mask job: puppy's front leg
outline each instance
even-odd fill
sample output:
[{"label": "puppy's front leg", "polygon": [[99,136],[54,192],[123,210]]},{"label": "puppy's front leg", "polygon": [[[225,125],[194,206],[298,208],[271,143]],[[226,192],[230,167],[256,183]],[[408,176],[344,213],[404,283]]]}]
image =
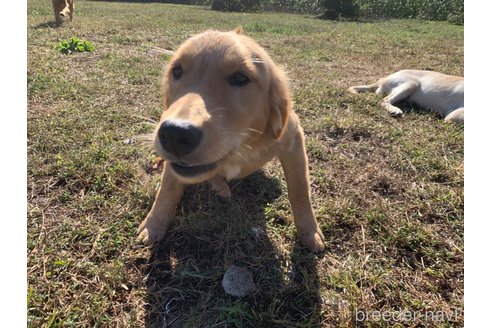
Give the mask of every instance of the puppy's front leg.
[{"label": "puppy's front leg", "polygon": [[161,184],[158,190],[157,195],[151,210],[143,222],[139,226],[137,239],[147,245],[149,245],[162,239],[166,233],[170,223],[175,215],[176,207],[183,194],[185,185],[175,177],[170,168],[168,162],[165,162],[162,177]]},{"label": "puppy's front leg", "polygon": [[300,242],[312,252],[318,253],[324,249],[324,237],[315,218],[310,199],[308,162],[304,144],[304,138],[301,131],[297,131],[293,147],[287,151],[281,151],[278,156],[283,168],[287,183],[289,200],[291,204],[294,215],[294,220]]}]

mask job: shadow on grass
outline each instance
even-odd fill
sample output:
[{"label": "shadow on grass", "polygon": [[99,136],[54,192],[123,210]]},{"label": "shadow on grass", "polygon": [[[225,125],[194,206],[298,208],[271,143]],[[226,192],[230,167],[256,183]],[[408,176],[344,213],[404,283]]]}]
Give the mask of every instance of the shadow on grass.
[{"label": "shadow on grass", "polygon": [[[420,107],[410,102],[406,101],[402,101],[396,104],[395,105],[395,106],[401,109],[404,115],[413,114],[428,116],[433,117],[437,120],[445,119],[443,118],[445,117],[441,114],[431,110],[432,109],[424,108]],[[401,117],[396,117],[399,118]]]},{"label": "shadow on grass", "polygon": [[62,23],[58,23],[55,21],[49,21],[51,22],[46,22],[38,24],[34,26],[34,29],[54,28],[59,28],[64,24]]},{"label": "shadow on grass", "polygon": [[[234,184],[232,190],[233,198],[225,200],[214,194],[207,185],[190,186],[178,208],[176,221],[163,242],[152,250],[147,271],[147,304],[146,327],[179,327],[186,326],[209,327],[281,327],[298,325],[314,327],[320,327],[320,308],[319,281],[316,268],[317,257],[297,244],[290,254],[283,253],[273,245],[267,235],[267,224],[265,216],[265,208],[282,194],[279,181],[258,172]],[[234,263],[251,271],[257,288],[253,294],[240,298],[226,294],[221,284],[226,269]],[[278,232],[290,227],[280,218],[269,228]]]}]

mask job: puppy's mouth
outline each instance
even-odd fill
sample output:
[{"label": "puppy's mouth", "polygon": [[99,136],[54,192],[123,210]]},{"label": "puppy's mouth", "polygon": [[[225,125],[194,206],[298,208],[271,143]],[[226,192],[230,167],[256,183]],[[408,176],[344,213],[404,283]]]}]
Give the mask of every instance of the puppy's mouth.
[{"label": "puppy's mouth", "polygon": [[[209,175],[215,170],[219,167],[223,165],[225,161],[227,161],[233,153],[237,152],[238,146],[230,149],[222,154],[224,156],[218,156],[218,159],[208,163],[204,164],[193,162],[179,160],[178,158],[170,158],[166,152],[162,153],[161,157],[167,160],[172,170],[177,176],[189,181],[197,181],[201,180]],[[156,149],[160,150],[160,147]]]},{"label": "puppy's mouth", "polygon": [[195,177],[211,171],[217,167],[217,162],[206,164],[191,164],[180,162],[171,162],[171,166],[175,173],[181,176],[186,177]]}]

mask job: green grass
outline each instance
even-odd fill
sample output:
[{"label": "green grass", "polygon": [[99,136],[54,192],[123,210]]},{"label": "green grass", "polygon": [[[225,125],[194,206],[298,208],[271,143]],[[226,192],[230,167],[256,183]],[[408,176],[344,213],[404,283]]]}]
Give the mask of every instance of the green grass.
[{"label": "green grass", "polygon": [[[412,324],[439,327],[463,326],[463,220],[464,214],[463,127],[443,123],[436,115],[408,106],[402,119],[390,118],[379,105],[380,97],[373,95],[352,96],[345,91],[349,85],[372,82],[383,75],[403,68],[430,69],[458,75],[463,75],[463,27],[441,22],[398,20],[367,22],[330,22],[307,16],[269,13],[233,14],[213,12],[203,7],[150,3],[145,4],[90,1],[77,1],[74,22],[55,27],[50,1],[28,0],[28,269],[27,312],[30,327],[209,327],[383,327],[395,324],[376,320],[355,322],[356,311],[438,311],[462,313],[441,322],[430,322],[418,317]],[[327,252],[316,257],[298,245],[280,164],[273,162],[247,179],[233,182],[233,199],[224,202],[206,185],[191,186],[178,207],[177,218],[166,238],[157,249],[149,250],[135,243],[136,228],[151,207],[160,174],[151,169],[154,154],[151,143],[137,137],[135,144],[124,141],[151,132],[161,110],[160,78],[167,56],[158,49],[174,49],[190,35],[210,28],[228,30],[240,25],[266,49],[278,64],[286,68],[290,77],[297,110],[305,131],[311,171],[313,204],[326,239]],[[220,284],[226,267],[233,263],[251,269],[258,292],[240,299],[225,294]],[[58,42],[74,36],[92,43],[97,50],[65,56],[54,49]],[[264,233],[251,232],[259,226]]]}]

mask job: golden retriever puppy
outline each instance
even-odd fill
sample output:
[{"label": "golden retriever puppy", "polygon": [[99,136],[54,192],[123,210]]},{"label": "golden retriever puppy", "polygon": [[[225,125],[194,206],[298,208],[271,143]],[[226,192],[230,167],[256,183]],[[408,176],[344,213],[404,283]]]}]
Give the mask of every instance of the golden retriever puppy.
[{"label": "golden retriever puppy", "polygon": [[53,7],[56,21],[59,24],[63,23],[62,22],[62,17],[67,17],[67,14],[69,17],[71,22],[73,20],[74,6],[74,0],[52,0]]},{"label": "golden retriever puppy", "polygon": [[185,185],[209,181],[222,196],[229,196],[230,192],[225,180],[235,179],[247,176],[275,158],[281,161],[288,188],[288,197],[292,207],[295,224],[299,241],[314,253],[324,250],[324,238],[316,220],[311,204],[308,165],[304,142],[304,135],[297,116],[292,109],[292,102],[287,76],[272,60],[265,50],[250,38],[242,34],[242,28],[230,32],[208,31],[192,37],[179,47],[168,63],[163,79],[164,109],[155,133],[155,148],[159,156],[165,160],[161,183],[154,203],[149,213],[138,229],[139,239],[148,245],[163,238],[174,215],[176,207],[183,194]]},{"label": "golden retriever puppy", "polygon": [[402,110],[394,105],[403,100],[407,100],[423,108],[430,109],[443,115],[446,121],[451,121],[459,123],[464,123],[464,77],[453,76],[431,71],[411,70],[402,70],[383,78],[371,85],[363,86],[355,86],[348,88],[349,92],[355,93],[366,92],[373,92],[385,95],[382,105],[392,116],[402,116]]}]

